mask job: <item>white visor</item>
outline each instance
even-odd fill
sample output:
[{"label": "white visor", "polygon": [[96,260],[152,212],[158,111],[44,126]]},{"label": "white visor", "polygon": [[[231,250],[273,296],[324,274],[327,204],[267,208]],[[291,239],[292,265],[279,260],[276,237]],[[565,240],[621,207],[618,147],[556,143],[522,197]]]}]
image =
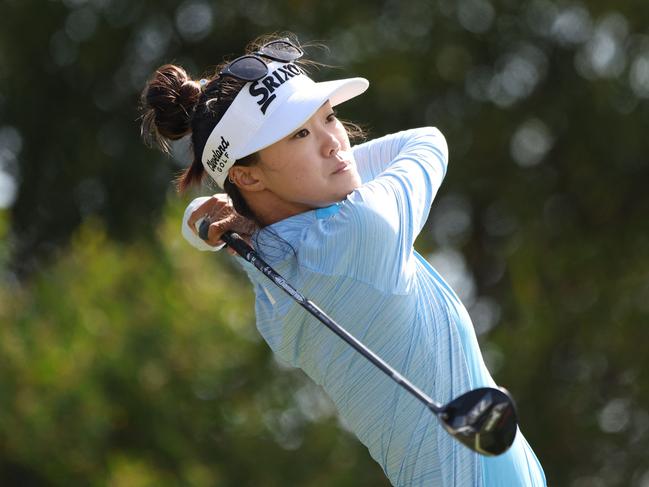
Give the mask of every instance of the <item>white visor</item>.
[{"label": "white visor", "polygon": [[334,106],[350,99],[364,92],[370,84],[365,78],[353,78],[315,83],[297,65],[290,63],[273,62],[268,65],[268,74],[262,79],[244,85],[210,135],[202,154],[202,165],[215,182],[222,188],[227,177],[229,168],[239,159],[269,146],[287,136],[302,125],[328,100]]}]

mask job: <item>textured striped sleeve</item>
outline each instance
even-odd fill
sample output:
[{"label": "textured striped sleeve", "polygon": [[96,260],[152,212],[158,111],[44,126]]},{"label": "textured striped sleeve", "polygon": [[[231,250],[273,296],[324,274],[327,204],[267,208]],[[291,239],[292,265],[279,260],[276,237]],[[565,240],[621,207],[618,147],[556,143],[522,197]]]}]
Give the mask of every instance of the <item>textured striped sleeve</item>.
[{"label": "textured striped sleeve", "polygon": [[337,214],[319,226],[317,232],[310,232],[313,239],[306,247],[314,250],[312,257],[317,263],[315,267],[333,273],[342,273],[391,292],[406,291],[408,280],[414,269],[412,258],[414,241],[428,218],[430,207],[446,172],[448,153],[445,138],[437,128],[426,127],[401,132],[390,137],[380,139],[363,147],[360,153],[361,159],[381,159],[373,169],[377,171],[383,159],[395,155],[377,176],[350,194]]},{"label": "textured striped sleeve", "polygon": [[355,146],[352,149],[359,174],[363,183],[366,183],[374,179],[386,169],[403,148],[408,140],[404,135],[412,131],[407,131],[386,135]]}]

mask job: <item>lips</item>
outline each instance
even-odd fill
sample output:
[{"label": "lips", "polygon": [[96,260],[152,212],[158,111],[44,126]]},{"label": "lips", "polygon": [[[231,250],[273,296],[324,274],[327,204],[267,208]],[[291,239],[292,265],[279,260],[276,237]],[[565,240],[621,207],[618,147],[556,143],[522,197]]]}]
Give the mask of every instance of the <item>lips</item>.
[{"label": "lips", "polygon": [[353,161],[353,155],[351,151],[340,150],[337,154],[337,158],[339,161],[334,170],[333,174],[337,174],[343,172],[351,165],[351,161]]},{"label": "lips", "polygon": [[337,165],[333,174],[337,174],[343,172],[350,164],[350,163],[346,161],[342,161]]}]

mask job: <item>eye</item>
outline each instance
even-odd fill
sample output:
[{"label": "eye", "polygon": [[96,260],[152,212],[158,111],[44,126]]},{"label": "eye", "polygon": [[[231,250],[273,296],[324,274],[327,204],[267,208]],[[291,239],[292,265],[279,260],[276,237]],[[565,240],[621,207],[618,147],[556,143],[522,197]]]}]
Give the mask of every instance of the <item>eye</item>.
[{"label": "eye", "polygon": [[337,115],[336,111],[332,111],[327,117],[327,122],[331,122],[336,120],[337,116]]},{"label": "eye", "polygon": [[306,137],[309,133],[310,132],[306,129],[302,129],[295,133],[293,137],[296,138],[302,138]]}]

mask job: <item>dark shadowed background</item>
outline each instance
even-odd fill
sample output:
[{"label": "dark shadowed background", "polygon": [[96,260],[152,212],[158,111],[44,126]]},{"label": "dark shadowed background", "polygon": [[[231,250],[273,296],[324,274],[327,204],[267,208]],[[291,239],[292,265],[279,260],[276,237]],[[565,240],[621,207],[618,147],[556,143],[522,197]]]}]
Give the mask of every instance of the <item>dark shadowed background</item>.
[{"label": "dark shadowed background", "polygon": [[333,67],[314,72],[315,79],[362,75],[372,82],[367,93],[341,107],[340,116],[362,123],[373,137],[416,126],[435,125],[446,134],[450,149],[450,170],[416,246],[457,290],[471,314],[491,372],[518,400],[522,428],[545,468],[550,485],[572,487],[649,486],[649,136],[649,2],[594,0],[588,2],[548,0],[276,1],[1,0],[0,13],[0,484],[10,486],[387,486],[380,468],[338,420],[330,402],[302,374],[277,364],[255,330],[251,288],[231,256],[195,252],[179,236],[180,216],[192,194],[179,197],[170,181],[188,162],[180,150],[173,159],[144,147],[139,139],[138,100],[143,84],[157,66],[167,62],[181,63],[197,80],[225,57],[237,57],[249,40],[266,32],[291,30],[304,42],[323,42],[329,49],[309,49],[308,55]]}]

